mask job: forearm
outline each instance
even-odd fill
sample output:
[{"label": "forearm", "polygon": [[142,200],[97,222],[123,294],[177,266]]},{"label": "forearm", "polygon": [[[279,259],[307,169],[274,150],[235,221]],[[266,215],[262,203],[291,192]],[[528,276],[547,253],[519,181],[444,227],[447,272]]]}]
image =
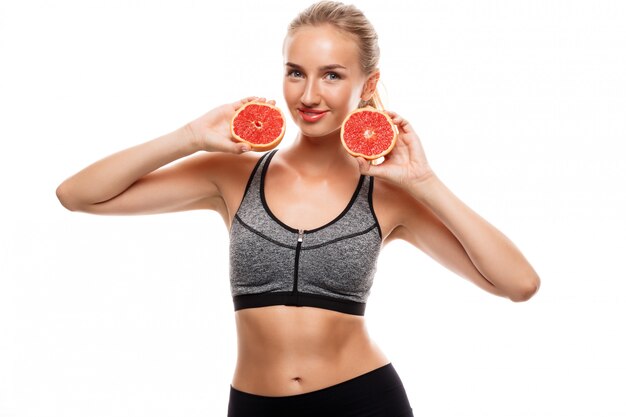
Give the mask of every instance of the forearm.
[{"label": "forearm", "polygon": [[478,271],[497,288],[503,291],[513,300],[524,300],[529,298],[537,289],[539,285],[539,277],[520,251],[507,237],[460,200],[436,175],[431,176],[420,182],[409,185],[407,189],[411,195],[430,209],[454,235],[461,244]]},{"label": "forearm", "polygon": [[93,204],[108,200],[120,194],[141,177],[173,161],[194,153],[199,150],[192,139],[186,126],[151,140],[117,152],[95,162],[68,178],[59,185],[56,192],[59,199],[65,207]]}]

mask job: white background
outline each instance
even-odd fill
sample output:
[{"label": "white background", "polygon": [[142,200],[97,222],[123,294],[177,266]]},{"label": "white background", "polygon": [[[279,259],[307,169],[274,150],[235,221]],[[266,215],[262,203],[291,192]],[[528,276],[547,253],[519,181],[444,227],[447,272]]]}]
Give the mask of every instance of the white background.
[{"label": "white background", "polygon": [[[281,46],[288,22],[311,2],[247,1],[1,1],[0,6],[0,211],[0,417],[225,416],[236,351],[235,325],[228,279],[227,231],[218,213],[198,211],[148,216],[97,216],[66,211],[56,199],[55,189],[64,179],[101,157],[165,134],[218,105],[254,95],[275,99],[284,110]],[[540,292],[528,302],[517,303],[485,293],[405,242],[396,241],[383,249],[366,314],[369,332],[391,360],[403,380],[416,416],[626,416],[624,237],[626,233],[623,152],[626,129],[626,4],[618,1],[453,1],[405,2],[385,0],[356,2],[378,29],[382,54],[380,65],[387,108],[409,119],[419,135],[432,167],[456,195],[505,234],[519,247],[543,280]],[[281,148],[289,146],[297,131],[291,119]]]}]

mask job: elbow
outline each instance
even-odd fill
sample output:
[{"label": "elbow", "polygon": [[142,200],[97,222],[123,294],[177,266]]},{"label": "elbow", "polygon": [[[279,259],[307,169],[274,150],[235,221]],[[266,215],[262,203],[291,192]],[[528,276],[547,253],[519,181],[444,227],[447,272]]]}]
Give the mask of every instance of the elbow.
[{"label": "elbow", "polygon": [[63,183],[57,187],[56,192],[56,196],[59,201],[63,207],[70,211],[77,211],[77,207],[71,202],[70,193],[66,189]]},{"label": "elbow", "polygon": [[536,294],[539,289],[540,285],[540,281],[539,277],[535,275],[531,278],[527,280],[525,284],[509,295],[509,298],[514,302],[520,302],[527,301]]}]

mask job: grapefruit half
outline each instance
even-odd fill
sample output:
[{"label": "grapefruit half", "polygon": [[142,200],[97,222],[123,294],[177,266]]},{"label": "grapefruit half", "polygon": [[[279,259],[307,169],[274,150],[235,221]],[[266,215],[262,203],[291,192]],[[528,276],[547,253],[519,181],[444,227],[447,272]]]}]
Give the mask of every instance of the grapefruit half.
[{"label": "grapefruit half", "polygon": [[284,137],[286,126],[285,118],[281,110],[277,107],[268,103],[251,101],[245,104],[238,109],[231,120],[230,127],[232,137],[238,141],[248,143],[251,150],[260,151],[268,150],[277,146]]},{"label": "grapefruit half", "polygon": [[370,106],[367,106],[353,111],[344,119],[341,129],[341,136],[342,144],[349,153],[354,156],[359,156],[372,161],[377,159],[389,153],[393,148],[396,142],[398,134],[398,129],[387,114]]}]

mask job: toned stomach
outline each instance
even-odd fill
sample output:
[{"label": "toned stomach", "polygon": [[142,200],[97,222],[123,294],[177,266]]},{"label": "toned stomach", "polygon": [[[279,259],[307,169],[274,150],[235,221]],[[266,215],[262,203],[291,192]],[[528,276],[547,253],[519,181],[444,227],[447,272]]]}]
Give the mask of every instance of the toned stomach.
[{"label": "toned stomach", "polygon": [[252,394],[267,396],[287,396],[310,392],[343,382],[390,363],[388,359],[369,337],[366,327],[364,317],[311,307],[281,306],[241,309],[235,312],[238,347],[237,363],[231,384],[235,389]]}]

